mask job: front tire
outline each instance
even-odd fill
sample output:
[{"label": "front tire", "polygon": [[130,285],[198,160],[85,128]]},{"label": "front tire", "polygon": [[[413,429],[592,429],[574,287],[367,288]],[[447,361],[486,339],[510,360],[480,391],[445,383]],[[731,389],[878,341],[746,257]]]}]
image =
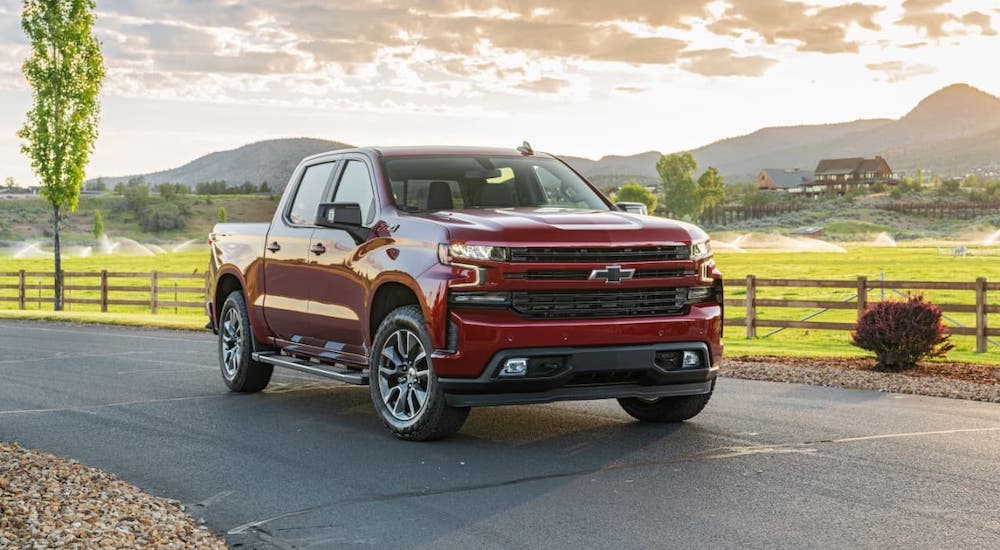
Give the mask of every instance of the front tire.
[{"label": "front tire", "polygon": [[252,356],[254,348],[252,330],[245,301],[240,289],[230,293],[226,299],[219,316],[218,348],[220,368],[224,382],[231,391],[243,393],[257,392],[265,388],[271,379],[274,366],[253,361]]},{"label": "front tire", "polygon": [[430,356],[431,344],[420,308],[416,306],[404,306],[389,313],[382,322],[373,339],[372,356],[369,366],[370,392],[374,407],[384,424],[396,437],[409,440],[424,441],[442,438],[453,434],[459,430],[468,416],[469,408],[448,406],[442,389],[434,372]]},{"label": "front tire", "polygon": [[680,422],[691,419],[700,413],[711,399],[711,393],[707,394],[672,397],[663,397],[655,399],[633,398],[621,398],[617,400],[626,413],[639,420],[645,422],[670,423]]}]

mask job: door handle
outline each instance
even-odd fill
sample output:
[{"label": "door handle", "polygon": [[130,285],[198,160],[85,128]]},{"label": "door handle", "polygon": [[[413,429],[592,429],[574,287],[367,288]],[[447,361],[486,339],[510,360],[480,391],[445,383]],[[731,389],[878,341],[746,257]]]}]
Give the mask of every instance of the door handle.
[{"label": "door handle", "polygon": [[266,248],[270,251],[274,253],[280,251],[281,248],[278,242],[274,242],[270,243]]},{"label": "door handle", "polygon": [[310,251],[317,256],[325,253],[327,248],[321,243],[317,243],[311,246]]}]

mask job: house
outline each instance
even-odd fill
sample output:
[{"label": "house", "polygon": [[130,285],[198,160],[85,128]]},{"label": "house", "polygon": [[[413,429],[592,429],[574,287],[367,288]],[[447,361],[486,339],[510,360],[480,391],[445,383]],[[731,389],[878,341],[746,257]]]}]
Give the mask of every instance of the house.
[{"label": "house", "polygon": [[776,190],[783,190],[792,193],[802,192],[805,186],[814,179],[814,172],[797,169],[771,169],[765,168],[759,172],[757,180],[759,189]]},{"label": "house", "polygon": [[808,186],[809,192],[820,192],[824,191],[845,193],[850,189],[880,183],[897,183],[895,176],[886,160],[880,156],[875,156],[872,160],[859,157],[853,158],[827,159],[820,160],[815,170],[815,178]]}]

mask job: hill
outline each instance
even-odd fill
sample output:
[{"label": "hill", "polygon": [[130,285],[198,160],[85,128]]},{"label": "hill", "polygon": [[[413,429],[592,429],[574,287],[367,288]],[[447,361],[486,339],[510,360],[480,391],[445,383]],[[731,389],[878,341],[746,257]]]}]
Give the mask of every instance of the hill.
[{"label": "hill", "polygon": [[[913,173],[918,167],[939,174],[960,175],[978,169],[1000,169],[1000,98],[964,84],[954,84],[931,94],[900,119],[872,119],[841,123],[765,128],[747,135],[725,139],[691,150],[701,167],[714,166],[730,181],[737,179],[752,180],[761,168],[813,168],[821,158],[884,155],[897,172]],[[232,150],[209,154],[178,168],[143,175],[148,183],[177,182],[192,185],[203,181],[224,180],[232,186],[248,181],[258,184],[266,180],[274,190],[282,190],[300,158],[320,152],[350,146],[340,142],[306,138],[265,140]],[[611,155],[595,160],[570,156],[563,157],[572,166],[604,188],[615,186],[630,178],[645,183],[659,182],[655,167],[660,152],[648,151],[634,155]],[[127,176],[103,179],[109,186],[128,180]]]},{"label": "hill", "polygon": [[[148,184],[171,183],[181,183],[191,186],[202,182],[224,180],[232,187],[247,181],[257,184],[268,182],[272,189],[283,190],[294,169],[302,158],[322,152],[351,146],[340,142],[310,138],[291,138],[260,141],[231,150],[212,153],[201,157],[180,167],[141,175]],[[102,178],[107,186],[111,187],[138,175]]]}]

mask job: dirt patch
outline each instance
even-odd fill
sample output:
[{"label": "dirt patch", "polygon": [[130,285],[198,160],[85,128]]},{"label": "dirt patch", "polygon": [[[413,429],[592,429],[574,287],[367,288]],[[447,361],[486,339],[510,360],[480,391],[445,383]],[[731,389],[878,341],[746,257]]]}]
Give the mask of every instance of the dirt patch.
[{"label": "dirt patch", "polygon": [[871,390],[983,401],[1000,403],[1000,366],[955,362],[924,362],[911,370],[899,373],[876,370],[874,360],[862,358],[807,358],[772,356],[738,356],[725,359],[721,366],[721,376],[739,378]]}]

